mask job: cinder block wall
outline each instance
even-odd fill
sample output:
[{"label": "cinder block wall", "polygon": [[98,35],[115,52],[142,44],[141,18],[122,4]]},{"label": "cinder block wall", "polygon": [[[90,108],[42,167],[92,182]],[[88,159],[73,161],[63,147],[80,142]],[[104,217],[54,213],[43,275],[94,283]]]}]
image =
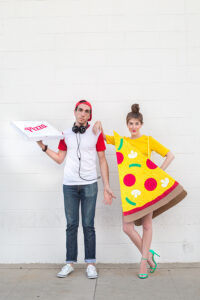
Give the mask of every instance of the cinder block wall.
[{"label": "cinder block wall", "polygon": [[[101,119],[106,133],[111,134],[113,129],[124,135],[128,135],[125,119],[132,103],[139,102],[144,118],[143,133],[152,136],[171,149],[176,157],[167,171],[188,190],[188,197],[181,203],[155,220],[152,247],[161,254],[160,262],[191,262],[200,260],[199,174],[200,162],[199,116],[200,50],[200,2],[196,0],[137,0],[71,0],[49,1],[0,0],[0,142],[0,263],[42,262],[61,263],[65,261],[65,221],[62,190],[63,165],[58,165],[49,159],[38,147],[35,143],[25,141],[11,128],[9,122],[13,120],[46,120],[61,130],[72,126],[74,103],[80,99],[88,99],[93,105],[93,121]],[[102,181],[99,182],[99,192],[96,215],[97,249],[97,262],[138,262],[140,257],[136,249],[121,230],[121,212],[119,187],[114,148],[108,145],[106,153],[110,169],[110,181],[117,198],[109,208],[102,203]],[[84,262],[82,229],[80,225],[79,236],[79,261]],[[49,142],[49,147],[56,150],[59,141]],[[153,154],[153,159],[158,163],[162,163],[162,158]]]}]

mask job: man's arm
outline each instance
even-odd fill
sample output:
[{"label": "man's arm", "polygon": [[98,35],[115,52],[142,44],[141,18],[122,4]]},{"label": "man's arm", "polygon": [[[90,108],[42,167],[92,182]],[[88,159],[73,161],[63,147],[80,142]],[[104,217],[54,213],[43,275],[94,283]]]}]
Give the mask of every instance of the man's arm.
[{"label": "man's arm", "polygon": [[109,181],[109,171],[107,161],[105,156],[105,152],[103,151],[99,151],[98,154],[99,161],[101,174],[103,182],[104,188],[104,203],[110,205],[112,202],[112,198],[116,198],[113,193],[111,189],[110,190]]},{"label": "man's arm", "polygon": [[[56,162],[59,164],[61,164],[64,160],[66,156],[67,151],[64,151],[60,150],[57,152],[54,151],[48,148],[47,147],[46,154]],[[37,142],[38,144],[41,149],[45,149],[45,146],[42,141],[39,141]]]}]

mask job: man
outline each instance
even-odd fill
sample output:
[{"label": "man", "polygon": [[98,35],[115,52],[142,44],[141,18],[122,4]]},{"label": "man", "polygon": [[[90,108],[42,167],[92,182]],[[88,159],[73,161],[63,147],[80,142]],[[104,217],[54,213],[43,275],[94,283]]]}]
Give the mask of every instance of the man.
[{"label": "man", "polygon": [[96,154],[98,154],[99,163],[104,186],[104,204],[111,204],[114,196],[110,188],[109,183],[108,166],[105,155],[105,145],[102,133],[94,134],[91,127],[88,123],[92,118],[92,106],[87,100],[80,100],[75,107],[74,114],[76,120],[73,127],[64,131],[64,139],[60,141],[57,153],[50,149],[39,140],[38,144],[47,155],[61,165],[66,156],[66,162],[64,172],[63,188],[64,196],[65,214],[67,223],[66,236],[66,264],[57,275],[59,277],[65,277],[74,271],[73,263],[77,261],[77,235],[79,223],[79,206],[81,202],[82,223],[84,236],[85,256],[85,261],[88,265],[86,271],[88,278],[97,278],[98,276],[95,265],[96,259],[96,240],[94,222],[97,194],[98,188],[97,183],[96,160]]}]

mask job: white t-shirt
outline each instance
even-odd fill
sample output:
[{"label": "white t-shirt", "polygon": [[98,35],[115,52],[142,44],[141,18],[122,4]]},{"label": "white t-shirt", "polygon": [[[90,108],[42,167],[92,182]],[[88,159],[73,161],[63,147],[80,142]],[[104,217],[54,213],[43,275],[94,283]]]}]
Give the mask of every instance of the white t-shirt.
[{"label": "white t-shirt", "polygon": [[[65,166],[64,170],[64,174],[63,185],[80,185],[91,184],[97,181],[96,160],[97,155],[97,151],[105,151],[105,145],[102,134],[100,133],[96,135],[92,132],[92,126],[89,126],[84,134],[79,133],[75,134],[71,128],[63,132],[64,140],[61,140],[58,148],[61,150],[67,151]],[[67,148],[63,147],[63,141],[65,144]],[[80,168],[80,177],[79,174],[79,166]],[[78,161],[80,157],[80,162]]]}]

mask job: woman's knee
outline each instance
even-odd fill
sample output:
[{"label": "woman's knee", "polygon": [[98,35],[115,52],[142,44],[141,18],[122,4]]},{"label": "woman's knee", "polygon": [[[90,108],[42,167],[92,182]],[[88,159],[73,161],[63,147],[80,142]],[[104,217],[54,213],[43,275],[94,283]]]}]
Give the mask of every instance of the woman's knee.
[{"label": "woman's knee", "polygon": [[134,225],[131,223],[123,223],[123,231],[124,233],[129,234],[131,230],[132,232],[134,229]]},{"label": "woman's knee", "polygon": [[143,217],[142,222],[143,230],[147,230],[146,231],[152,230],[152,213],[149,214]]},{"label": "woman's knee", "polygon": [[144,221],[142,225],[143,225],[143,230],[150,231],[148,230],[152,230],[152,221],[150,220],[146,221]]}]

